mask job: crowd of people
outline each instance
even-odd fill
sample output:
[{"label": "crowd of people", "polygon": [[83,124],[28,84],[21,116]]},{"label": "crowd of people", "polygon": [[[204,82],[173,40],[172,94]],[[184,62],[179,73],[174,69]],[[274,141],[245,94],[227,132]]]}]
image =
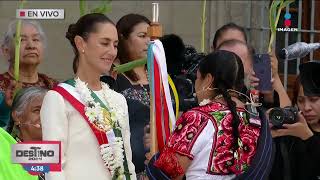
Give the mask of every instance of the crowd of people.
[{"label": "crowd of people", "polygon": [[[0,179],[46,179],[51,180],[111,179],[245,179],[270,179],[289,180],[320,179],[320,170],[318,165],[320,146],[320,62],[313,61],[301,64],[295,86],[293,100],[290,99],[281,81],[278,71],[278,61],[274,52],[269,54],[272,74],[270,91],[258,91],[259,84],[265,83],[258,78],[253,67],[255,51],[248,41],[244,28],[234,23],[227,23],[216,31],[209,54],[200,54],[194,50],[191,54],[198,54],[195,69],[188,73],[193,75],[187,83],[194,92],[193,103],[186,105],[185,88],[178,89],[178,93],[183,95],[179,100],[183,107],[175,124],[175,128],[167,141],[163,150],[150,156],[150,91],[147,67],[140,66],[123,73],[114,72],[114,66],[146,58],[150,39],[147,33],[152,21],[140,14],[126,14],[116,24],[104,14],[90,13],[81,17],[74,24],[70,24],[65,35],[74,51],[73,68],[74,76],[61,82],[37,71],[39,64],[43,61],[47,38],[38,21],[22,20],[20,57],[19,82],[14,79],[15,44],[16,20],[10,23],[1,43],[2,54],[9,64],[7,72],[0,74],[0,151]],[[10,145],[18,142],[37,141],[61,141],[61,172],[50,172],[37,177],[26,174],[20,165],[9,163]],[[165,49],[169,73],[175,82],[188,77],[183,63],[190,54],[187,46],[179,36],[171,34],[160,38]],[[285,108],[297,106],[296,122],[275,127],[270,120],[269,115],[273,108]],[[258,98],[254,99],[253,92],[258,92]]]}]

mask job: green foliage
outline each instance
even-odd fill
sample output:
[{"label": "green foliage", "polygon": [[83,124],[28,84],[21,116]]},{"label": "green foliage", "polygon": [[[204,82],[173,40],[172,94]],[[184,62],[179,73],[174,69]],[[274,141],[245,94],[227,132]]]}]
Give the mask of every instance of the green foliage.
[{"label": "green foliage", "polygon": [[[19,81],[19,70],[20,56],[20,52],[21,38],[20,33],[21,35],[21,20],[19,20],[18,19],[16,28],[15,45],[15,54],[14,71],[14,77],[16,81]],[[26,0],[21,0],[19,4],[19,9],[23,9],[25,1]]]},{"label": "green foliage", "polygon": [[202,11],[201,24],[201,52],[204,53],[205,49],[205,28],[207,19],[206,16],[206,0],[204,0],[203,3]]},{"label": "green foliage", "polygon": [[271,35],[269,43],[268,52],[270,53],[272,50],[272,45],[274,41],[276,33],[276,31],[277,27],[281,12],[281,10],[287,6],[291,3],[295,1],[293,0],[274,0],[271,5],[269,12],[269,23],[271,31]]},{"label": "green foliage", "polygon": [[132,61],[128,63],[116,66],[116,67],[113,69],[119,73],[123,73],[130,70],[135,68],[136,67],[142,66],[147,64],[147,60],[146,58],[142,58],[142,59]]},{"label": "green foliage", "polygon": [[[89,13],[99,13],[106,14],[112,10],[111,4],[111,0],[100,0],[98,5],[95,5],[91,8],[89,7],[87,2],[84,0],[79,0],[80,16],[82,16]],[[95,1],[91,1],[90,1],[91,3]]]}]

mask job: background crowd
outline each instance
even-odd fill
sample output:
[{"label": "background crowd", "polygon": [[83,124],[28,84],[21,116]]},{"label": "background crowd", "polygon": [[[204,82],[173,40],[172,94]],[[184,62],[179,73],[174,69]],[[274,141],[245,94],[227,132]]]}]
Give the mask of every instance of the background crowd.
[{"label": "background crowd", "polygon": [[[190,45],[185,45],[182,38],[174,34],[167,34],[160,38],[163,44],[166,55],[168,71],[176,86],[180,97],[181,111],[174,130],[164,149],[152,158],[149,154],[150,146],[149,124],[150,120],[150,101],[148,72],[144,65],[120,74],[113,70],[114,66],[145,58],[150,40],[147,33],[152,21],[140,14],[126,14],[116,24],[103,14],[93,13],[82,17],[67,29],[65,37],[69,40],[74,52],[73,68],[74,76],[87,83],[88,88],[107,106],[114,104],[123,107],[126,121],[121,128],[124,150],[131,179],[273,179],[320,179],[320,170],[317,164],[320,158],[320,103],[319,62],[309,62],[300,65],[301,74],[296,80],[293,99],[291,100],[282,84],[279,74],[277,57],[274,52],[269,53],[272,89],[265,91],[259,91],[258,104],[251,96],[264,82],[259,79],[253,67],[256,60],[255,47],[249,44],[243,27],[231,22],[224,25],[215,32],[210,53],[199,53]],[[38,66],[45,60],[46,36],[38,21],[22,20],[20,58],[19,81],[14,80],[14,41],[16,29],[16,21],[11,22],[3,36],[1,44],[2,53],[9,65],[8,71],[0,73],[0,125],[2,134],[9,133],[15,142],[46,140],[62,140],[62,172],[46,175],[47,179],[111,179],[98,150],[99,146],[89,126],[73,105],[54,89],[60,83],[54,78],[38,72]],[[269,117],[269,113],[276,108],[286,108],[281,111],[294,114],[294,122],[290,124],[285,123],[280,127],[274,125]],[[0,162],[0,177],[10,177],[9,172],[3,169],[4,165]],[[115,100],[106,98],[111,94]],[[37,178],[44,179],[42,174]],[[293,107],[300,111],[294,112]]]}]

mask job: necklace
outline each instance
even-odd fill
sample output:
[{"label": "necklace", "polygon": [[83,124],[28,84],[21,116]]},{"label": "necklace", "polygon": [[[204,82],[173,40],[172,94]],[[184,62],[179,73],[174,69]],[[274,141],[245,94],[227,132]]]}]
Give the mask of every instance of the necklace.
[{"label": "necklace", "polygon": [[[85,108],[85,114],[88,118],[89,122],[97,129],[98,129],[102,132],[101,135],[105,135],[107,136],[115,130],[120,130],[123,125],[125,118],[125,113],[123,107],[116,102],[119,102],[118,98],[105,82],[101,84],[102,86],[103,99],[106,101],[106,106],[100,99],[100,103],[96,101],[99,99],[91,89],[89,89],[88,84],[82,81],[79,78],[75,78],[75,90],[79,93],[80,97],[84,102]],[[116,136],[112,139],[108,139],[108,143],[103,142],[100,146],[100,153],[104,162],[106,167],[110,170],[112,177],[124,177],[124,151],[123,140],[121,136]]]}]

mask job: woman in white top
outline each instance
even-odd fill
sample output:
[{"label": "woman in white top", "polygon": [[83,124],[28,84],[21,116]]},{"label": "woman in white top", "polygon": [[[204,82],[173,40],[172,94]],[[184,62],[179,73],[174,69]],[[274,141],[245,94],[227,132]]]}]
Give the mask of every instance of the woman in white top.
[{"label": "woman in white top", "polygon": [[272,162],[272,140],[268,123],[262,113],[257,114],[250,110],[256,105],[252,103],[248,104],[243,102],[243,97],[249,98],[237,91],[244,86],[243,80],[244,74],[243,66],[240,58],[234,53],[228,51],[220,50],[212,53],[203,58],[199,64],[199,68],[197,72],[197,78],[195,82],[195,89],[199,105],[186,112],[177,120],[175,129],[169,138],[163,150],[152,158],[147,167],[147,173],[150,179],[183,179],[184,175],[186,179],[217,180],[238,179],[263,180],[268,176]]},{"label": "woman in white top", "polygon": [[110,89],[108,85],[100,82],[100,75],[109,70],[117,54],[117,48],[118,40],[117,31],[114,24],[109,18],[102,14],[96,13],[92,13],[84,16],[79,19],[76,24],[70,24],[66,37],[70,42],[75,53],[73,67],[75,74],[75,78],[66,81],[60,84],[52,90],[48,92],[44,99],[41,111],[41,119],[43,134],[43,140],[61,141],[62,147],[61,160],[62,165],[61,172],[51,172],[46,175],[47,179],[59,180],[57,179],[70,180],[85,180],[128,179],[135,179],[135,171],[131,159],[130,134],[127,104],[125,98],[120,94]]}]

